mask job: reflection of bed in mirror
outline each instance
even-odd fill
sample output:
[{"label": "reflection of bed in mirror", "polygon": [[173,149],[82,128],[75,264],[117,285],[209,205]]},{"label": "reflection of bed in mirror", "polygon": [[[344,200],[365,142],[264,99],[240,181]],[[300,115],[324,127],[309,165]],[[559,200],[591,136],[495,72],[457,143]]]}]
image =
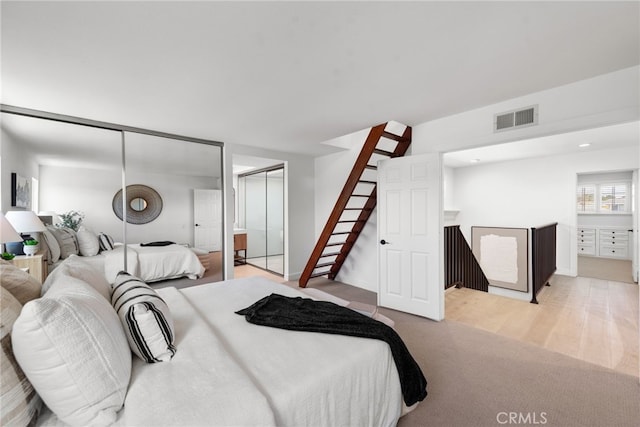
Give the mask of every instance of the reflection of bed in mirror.
[{"label": "reflection of bed in mirror", "polygon": [[109,283],[113,283],[118,272],[125,270],[147,282],[153,282],[185,277],[191,279],[197,279],[203,276],[205,269],[198,256],[199,251],[177,244],[173,244],[166,246],[142,246],[138,244],[126,244],[127,264],[125,268],[124,259],[125,245],[119,244],[112,250],[103,251],[95,256],[82,256],[74,254],[54,264],[54,268],[65,262],[71,262],[76,257],[80,257],[82,261],[87,262],[99,270],[104,272]]}]

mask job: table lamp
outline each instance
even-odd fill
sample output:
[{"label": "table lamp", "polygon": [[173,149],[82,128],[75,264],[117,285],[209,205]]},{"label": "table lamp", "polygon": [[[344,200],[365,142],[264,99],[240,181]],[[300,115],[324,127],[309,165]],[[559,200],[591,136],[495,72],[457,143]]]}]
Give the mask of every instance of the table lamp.
[{"label": "table lamp", "polygon": [[[0,245],[4,245],[6,243],[22,242],[22,238],[5,217],[4,214],[0,213]],[[4,252],[4,247],[0,247],[0,252]]]},{"label": "table lamp", "polygon": [[5,214],[7,220],[20,235],[21,239],[18,243],[7,243],[6,245],[7,251],[16,255],[24,255],[23,241],[33,238],[27,233],[36,232],[41,232],[46,230],[46,228],[42,222],[33,211],[10,211]]}]

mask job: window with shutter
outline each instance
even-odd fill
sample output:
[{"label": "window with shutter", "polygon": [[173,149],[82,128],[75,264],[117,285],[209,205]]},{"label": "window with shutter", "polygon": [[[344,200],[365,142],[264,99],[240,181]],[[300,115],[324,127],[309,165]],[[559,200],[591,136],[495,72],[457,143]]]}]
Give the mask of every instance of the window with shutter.
[{"label": "window with shutter", "polygon": [[596,190],[596,186],[593,184],[588,184],[584,185],[579,185],[577,189],[577,212],[595,212],[596,210],[595,196]]},{"label": "window with shutter", "polygon": [[606,182],[602,183],[578,183],[576,194],[577,210],[578,213],[606,214],[626,214],[630,213],[629,191],[630,187],[630,182]]},{"label": "window with shutter", "polygon": [[610,184],[600,184],[600,210],[603,212],[627,212],[627,184],[623,183],[612,183]]}]

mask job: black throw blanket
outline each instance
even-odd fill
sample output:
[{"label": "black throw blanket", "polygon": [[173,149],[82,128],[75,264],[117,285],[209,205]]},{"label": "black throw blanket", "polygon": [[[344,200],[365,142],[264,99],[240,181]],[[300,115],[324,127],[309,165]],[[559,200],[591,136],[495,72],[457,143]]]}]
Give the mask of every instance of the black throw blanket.
[{"label": "black throw blanket", "polygon": [[174,244],[175,244],[175,242],[169,241],[156,241],[152,242],[146,243],[141,243],[140,246],[143,247],[151,247],[164,246],[168,246]]},{"label": "black throw blanket", "polygon": [[390,327],[383,323],[347,308],[329,302],[319,301],[298,297],[287,297],[277,294],[271,294],[235,314],[244,315],[247,321],[254,324],[298,331],[305,331],[345,335],[383,340],[389,344],[400,379],[402,393],[406,405],[410,406],[424,399],[427,394],[426,388],[427,382],[420,368],[411,355],[399,335]]}]

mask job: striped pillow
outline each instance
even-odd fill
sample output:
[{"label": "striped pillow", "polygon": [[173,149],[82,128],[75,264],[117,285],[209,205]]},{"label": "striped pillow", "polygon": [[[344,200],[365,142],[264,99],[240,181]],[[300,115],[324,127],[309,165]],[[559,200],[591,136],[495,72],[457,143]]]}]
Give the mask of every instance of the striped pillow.
[{"label": "striped pillow", "polygon": [[112,304],[123,324],[132,351],[143,360],[150,363],[169,361],[175,354],[173,321],[168,307],[162,298],[150,287],[146,283],[122,270],[116,277],[115,281],[112,285],[112,293],[111,298]]},{"label": "striped pillow", "polygon": [[108,235],[103,233],[100,233],[98,237],[100,251],[104,251],[113,250],[114,248],[114,242],[111,236]]},{"label": "striped pillow", "polygon": [[60,258],[64,259],[72,254],[79,255],[79,248],[76,233],[73,229],[65,227],[61,227],[59,228],[50,228],[49,230],[51,231],[58,243],[60,248]]}]

